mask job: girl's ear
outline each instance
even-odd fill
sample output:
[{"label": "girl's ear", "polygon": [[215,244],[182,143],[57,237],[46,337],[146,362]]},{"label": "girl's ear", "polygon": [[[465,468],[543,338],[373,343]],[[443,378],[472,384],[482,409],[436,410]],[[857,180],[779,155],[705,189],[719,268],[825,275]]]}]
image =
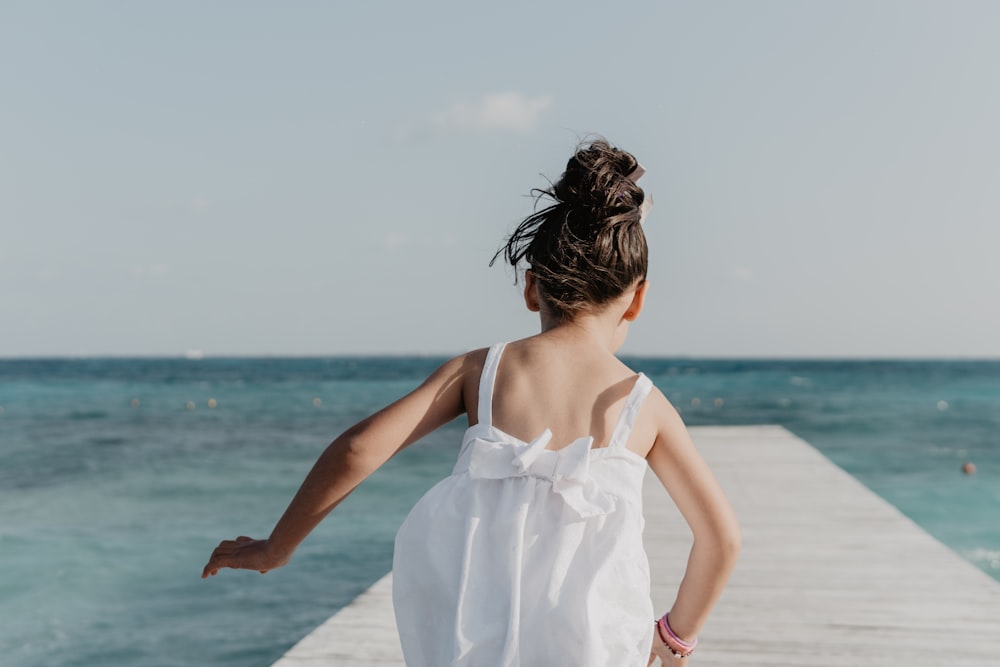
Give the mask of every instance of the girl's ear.
[{"label": "girl's ear", "polygon": [[649,281],[644,279],[637,286],[631,302],[623,317],[628,321],[634,321],[640,313],[644,305],[645,296]]},{"label": "girl's ear", "polygon": [[524,280],[525,284],[524,293],[525,304],[530,312],[540,312],[540,297],[538,293],[538,284],[533,272],[530,269],[525,272]]}]

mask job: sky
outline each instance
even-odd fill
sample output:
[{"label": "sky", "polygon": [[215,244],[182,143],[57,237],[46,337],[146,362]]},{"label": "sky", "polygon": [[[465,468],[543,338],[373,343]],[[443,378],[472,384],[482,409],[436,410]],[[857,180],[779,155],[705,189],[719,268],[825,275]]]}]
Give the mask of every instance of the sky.
[{"label": "sky", "polygon": [[0,4],[0,357],[228,355],[451,354],[537,333],[538,317],[525,309],[511,269],[488,263],[506,235],[533,209],[529,190],[558,177],[578,140],[596,132],[636,155],[648,171],[640,183],[656,202],[645,226],[650,249],[649,298],[621,353],[636,355],[714,357],[1000,357],[1000,39],[1000,2],[863,0],[801,1],[472,2],[20,2]]}]

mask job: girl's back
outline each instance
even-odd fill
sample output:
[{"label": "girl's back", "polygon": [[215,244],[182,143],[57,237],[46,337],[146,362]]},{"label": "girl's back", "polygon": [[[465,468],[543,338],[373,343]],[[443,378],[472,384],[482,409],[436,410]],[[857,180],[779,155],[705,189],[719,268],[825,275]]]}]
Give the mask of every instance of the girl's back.
[{"label": "girl's back", "polygon": [[[603,347],[583,341],[571,341],[561,334],[542,334],[507,344],[497,373],[493,405],[493,425],[520,440],[531,440],[548,428],[554,433],[547,449],[558,449],[583,436],[594,436],[593,448],[607,447],[626,400],[636,381],[636,374]],[[640,411],[628,443],[629,449],[644,457],[655,439],[655,423],[647,411]],[[465,386],[470,425],[475,424],[478,404],[477,375],[474,370]],[[480,356],[485,363],[485,350]]]}]

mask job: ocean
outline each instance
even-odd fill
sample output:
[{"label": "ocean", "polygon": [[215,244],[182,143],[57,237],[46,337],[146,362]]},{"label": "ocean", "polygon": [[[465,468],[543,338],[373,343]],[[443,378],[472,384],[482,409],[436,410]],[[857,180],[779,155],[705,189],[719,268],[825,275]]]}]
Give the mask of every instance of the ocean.
[{"label": "ocean", "polygon": [[[266,574],[226,571],[203,582],[199,572],[218,541],[242,534],[265,538],[321,450],[344,429],[416,386],[443,359],[426,357],[353,357],[349,358],[273,358],[0,360],[0,662],[11,667],[269,665],[294,643],[390,569],[394,532],[419,495],[450,472],[465,425],[459,419],[401,453],[365,482],[305,542],[287,567]],[[1000,580],[1000,367],[1000,361],[770,360],[633,359],[626,362],[649,375],[692,425],[781,424],[803,438],[971,562]],[[964,462],[974,462],[976,475],[961,474]]]}]

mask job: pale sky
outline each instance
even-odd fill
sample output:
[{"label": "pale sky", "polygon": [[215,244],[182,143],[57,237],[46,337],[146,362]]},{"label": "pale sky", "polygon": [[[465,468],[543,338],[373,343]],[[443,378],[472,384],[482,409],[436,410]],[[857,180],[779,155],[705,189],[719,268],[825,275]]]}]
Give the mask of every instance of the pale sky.
[{"label": "pale sky", "polygon": [[1000,3],[953,1],[554,2],[172,2],[4,2],[0,7],[0,357],[47,355],[204,355],[403,353],[455,353],[537,331],[508,269],[486,266],[507,233],[532,209],[528,190],[558,177],[578,138],[594,131],[635,154],[648,170],[641,183],[657,202],[646,223],[651,258],[649,298],[623,353],[664,356],[998,357],[1000,349]]}]

